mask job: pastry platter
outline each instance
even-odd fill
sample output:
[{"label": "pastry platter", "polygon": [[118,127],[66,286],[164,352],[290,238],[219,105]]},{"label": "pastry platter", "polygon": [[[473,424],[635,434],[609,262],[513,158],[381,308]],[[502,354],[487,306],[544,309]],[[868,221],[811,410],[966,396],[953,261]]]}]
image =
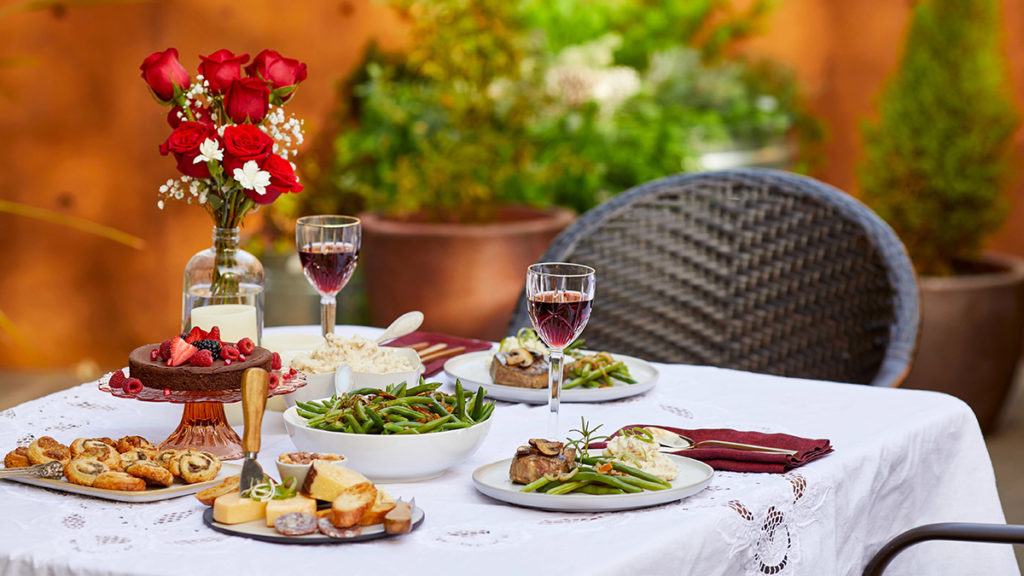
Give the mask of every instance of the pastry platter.
[{"label": "pastry platter", "polygon": [[513,483],[508,475],[512,459],[505,459],[477,468],[472,475],[475,488],[485,495],[500,501],[520,506],[545,510],[569,512],[594,512],[628,510],[673,502],[700,492],[710,483],[714,473],[713,469],[703,462],[675,455],[667,455],[678,468],[678,477],[671,482],[672,487],[662,490],[623,494],[607,494],[597,495],[578,493],[554,495],[537,492],[522,492],[523,485]]},{"label": "pastry platter", "polygon": [[[343,530],[344,537],[332,537],[319,533],[295,536],[284,535],[276,531],[274,527],[268,527],[264,519],[255,520],[239,524],[223,524],[213,520],[213,508],[208,508],[203,515],[203,520],[205,524],[214,530],[225,534],[244,537],[262,541],[286,544],[333,544],[355,542],[394,537],[402,535],[386,533],[383,524],[375,524],[367,526],[358,526]],[[415,530],[425,519],[425,514],[422,509],[413,505],[412,512],[411,530]]]},{"label": "pastry platter", "polygon": [[[475,386],[482,386],[487,390],[489,399],[536,404],[546,404],[548,400],[548,388],[527,388],[495,384],[489,372],[489,362],[495,351],[491,350],[470,353],[455,357],[447,361],[444,366],[445,373],[453,379],[460,379],[464,387]],[[560,396],[561,402],[588,403],[610,401],[643,394],[654,387],[658,379],[658,370],[650,363],[641,359],[620,354],[613,354],[614,358],[625,363],[631,375],[637,381],[634,385],[616,381],[613,386],[602,388],[581,388],[563,389]]]},{"label": "pastry platter", "polygon": [[225,477],[239,474],[241,466],[229,463],[222,462],[218,475],[212,480],[190,484],[182,483],[178,478],[171,486],[164,488],[156,488],[150,487],[142,491],[131,491],[109,490],[71,483],[67,481],[42,478],[22,477],[9,477],[3,479],[30,485],[68,493],[115,501],[135,503],[150,502],[171,499],[194,494],[204,489],[222,482]]}]

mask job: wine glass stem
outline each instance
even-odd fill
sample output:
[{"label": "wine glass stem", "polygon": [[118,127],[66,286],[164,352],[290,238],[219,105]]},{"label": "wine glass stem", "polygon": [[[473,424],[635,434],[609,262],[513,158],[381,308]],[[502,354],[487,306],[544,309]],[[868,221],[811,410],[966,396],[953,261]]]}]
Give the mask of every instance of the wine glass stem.
[{"label": "wine glass stem", "polygon": [[334,333],[336,312],[336,296],[327,297],[322,295],[321,300],[321,327],[323,336]]},{"label": "wine glass stem", "polygon": [[559,420],[558,418],[561,388],[563,376],[562,364],[563,358],[563,351],[560,349],[551,349],[549,357],[549,412],[548,439],[557,441],[560,438],[559,433]]}]

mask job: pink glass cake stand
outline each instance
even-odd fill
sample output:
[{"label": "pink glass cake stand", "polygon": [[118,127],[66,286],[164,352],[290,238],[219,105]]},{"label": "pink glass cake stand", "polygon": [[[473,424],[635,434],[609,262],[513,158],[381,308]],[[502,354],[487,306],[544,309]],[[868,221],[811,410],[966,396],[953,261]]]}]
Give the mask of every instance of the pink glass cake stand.
[{"label": "pink glass cake stand", "polygon": [[[185,391],[165,390],[145,387],[137,394],[130,394],[121,389],[109,387],[109,379],[113,372],[101,377],[98,384],[99,389],[116,397],[151,402],[167,402],[184,404],[183,415],[178,426],[167,439],[159,444],[160,449],[184,449],[189,448],[207,451],[224,460],[240,459],[244,455],[241,445],[241,439],[228,423],[223,404],[241,401],[241,388],[216,391]],[[268,392],[268,397],[290,393],[306,385],[305,375],[299,371],[293,375],[274,371],[278,376],[279,384]]]}]

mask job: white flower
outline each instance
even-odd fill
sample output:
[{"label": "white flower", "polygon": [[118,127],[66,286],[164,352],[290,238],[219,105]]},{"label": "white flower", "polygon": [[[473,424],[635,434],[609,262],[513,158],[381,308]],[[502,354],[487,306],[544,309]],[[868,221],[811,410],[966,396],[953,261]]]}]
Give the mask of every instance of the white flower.
[{"label": "white flower", "polygon": [[254,160],[250,160],[245,163],[241,169],[235,168],[233,172],[234,179],[245,189],[249,190],[253,190],[258,194],[263,196],[266,192],[266,187],[269,186],[271,180],[269,172],[260,170],[258,165]]},{"label": "white flower", "polygon": [[201,143],[199,147],[199,153],[193,161],[196,164],[202,162],[219,161],[223,160],[223,151],[216,140],[210,139],[208,138]]}]

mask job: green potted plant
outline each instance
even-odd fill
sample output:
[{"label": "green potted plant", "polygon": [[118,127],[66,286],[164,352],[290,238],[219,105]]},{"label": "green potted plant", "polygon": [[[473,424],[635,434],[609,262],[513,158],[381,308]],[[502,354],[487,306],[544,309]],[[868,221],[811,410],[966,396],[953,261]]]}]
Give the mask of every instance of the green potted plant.
[{"label": "green potted plant", "polygon": [[472,2],[391,0],[407,17],[410,49],[397,55],[369,51],[364,66],[346,85],[332,155],[321,170],[304,169],[311,192],[298,212],[362,212],[364,227],[363,257],[359,266],[365,280],[371,323],[382,324],[408,309],[423,309],[428,329],[491,339],[503,335],[524,281],[526,265],[535,262],[555,235],[571,221],[570,209],[579,213],[634,185],[669,174],[698,168],[702,143],[733,134],[735,126],[747,126],[746,137],[788,134],[796,105],[791,78],[765,72],[766,66],[724,59],[727,43],[752,33],[771,1],[759,0],[747,11],[733,12],[723,0],[665,2],[662,17],[654,18],[643,1],[631,0],[610,3],[581,0],[517,3],[489,0]]},{"label": "green potted plant", "polygon": [[1019,356],[1024,319],[1024,267],[1016,258],[982,252],[985,240],[1003,224],[1011,138],[1020,121],[1013,104],[999,38],[998,3],[994,0],[926,0],[915,4],[904,52],[897,72],[882,93],[878,121],[865,127],[866,158],[860,172],[864,201],[891,224],[907,248],[918,272],[922,296],[923,322],[916,360],[905,386],[952,392],[972,405],[985,431],[993,431]]}]

